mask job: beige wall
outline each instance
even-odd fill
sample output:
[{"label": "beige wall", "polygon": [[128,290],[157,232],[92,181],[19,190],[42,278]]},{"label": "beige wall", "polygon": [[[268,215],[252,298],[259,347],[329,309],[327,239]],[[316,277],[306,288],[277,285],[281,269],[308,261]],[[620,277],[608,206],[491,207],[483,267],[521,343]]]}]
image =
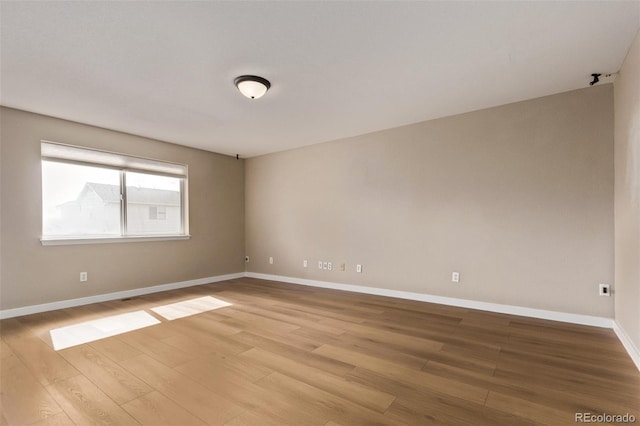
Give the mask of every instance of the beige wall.
[{"label": "beige wall", "polygon": [[636,348],[640,348],[640,33],[632,45],[615,83],[615,237],[615,319],[635,344]]},{"label": "beige wall", "polygon": [[[613,283],[613,86],[603,85],[247,160],[238,162],[234,158],[6,108],[1,108],[0,184],[1,309],[5,309],[242,271],[244,250],[251,256],[248,271],[392,289],[592,315],[613,317],[613,298],[597,297],[597,283]],[[193,238],[188,241],[43,247],[40,243],[41,211],[39,141],[44,139],[189,164],[190,225]],[[334,271],[317,270],[317,260],[333,261]],[[455,270],[462,273],[461,284],[450,283],[450,273]],[[637,327],[638,317],[627,319],[618,320],[633,334],[629,321]],[[638,281],[629,293],[637,299],[628,311],[637,311]],[[89,271],[88,285],[79,284],[79,271]],[[355,272],[356,262],[365,265],[362,275]],[[616,95],[625,80],[624,72],[616,85]],[[338,270],[341,262],[348,264],[346,273]],[[268,265],[268,256],[275,257],[275,265]],[[307,269],[302,268],[302,259],[310,261]]]},{"label": "beige wall", "polygon": [[[1,112],[1,229],[1,310],[118,291],[244,271],[244,161],[212,153],[2,107]],[[41,190],[40,139],[90,147],[187,164],[189,168],[190,232],[193,237],[187,241],[175,241],[61,246],[42,246],[39,240],[41,232]],[[79,271],[88,271],[89,281],[85,284],[79,282]]]},{"label": "beige wall", "polygon": [[[604,85],[469,113],[247,160],[245,172],[246,247],[251,259],[247,270],[254,272],[384,288],[613,318],[613,298],[598,296],[598,283],[613,283],[613,85]],[[318,269],[317,260],[332,261],[333,271]],[[461,271],[461,284],[451,284],[451,271]],[[355,263],[363,264],[363,274],[355,273]],[[346,262],[347,272],[340,272],[338,264]],[[310,261],[307,270],[302,267],[303,258]],[[274,256],[274,265],[268,264],[268,256]]]}]

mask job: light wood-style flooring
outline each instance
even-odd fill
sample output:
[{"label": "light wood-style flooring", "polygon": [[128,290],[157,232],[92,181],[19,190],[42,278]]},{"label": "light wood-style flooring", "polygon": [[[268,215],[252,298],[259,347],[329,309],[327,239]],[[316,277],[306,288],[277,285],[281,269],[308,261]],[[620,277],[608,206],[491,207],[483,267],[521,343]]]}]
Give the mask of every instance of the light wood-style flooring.
[{"label": "light wood-style flooring", "polygon": [[[575,413],[633,414],[640,423],[640,374],[612,330],[470,310],[425,303],[257,280],[248,278],[10,319],[1,321],[1,425],[245,425],[421,425],[425,424],[480,425],[575,424]],[[135,311],[209,295],[234,305],[174,321],[164,320],[158,325],[55,352],[48,330],[115,314]]]}]

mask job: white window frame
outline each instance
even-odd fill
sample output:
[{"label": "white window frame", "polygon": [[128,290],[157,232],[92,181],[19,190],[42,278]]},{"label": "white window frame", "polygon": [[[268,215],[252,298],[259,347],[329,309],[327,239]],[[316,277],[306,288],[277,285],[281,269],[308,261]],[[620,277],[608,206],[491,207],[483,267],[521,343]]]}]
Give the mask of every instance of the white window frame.
[{"label": "white window frame", "polygon": [[[111,152],[48,141],[41,139],[41,161],[48,161],[97,167],[116,170],[120,171],[121,205],[120,211],[121,225],[121,236],[41,236],[41,245],[62,245],[153,241],[176,240],[190,240],[188,215],[188,166],[181,164]],[[181,210],[181,233],[175,234],[149,235],[126,235],[127,206],[126,191],[126,172],[133,172],[154,175],[180,178]]]}]

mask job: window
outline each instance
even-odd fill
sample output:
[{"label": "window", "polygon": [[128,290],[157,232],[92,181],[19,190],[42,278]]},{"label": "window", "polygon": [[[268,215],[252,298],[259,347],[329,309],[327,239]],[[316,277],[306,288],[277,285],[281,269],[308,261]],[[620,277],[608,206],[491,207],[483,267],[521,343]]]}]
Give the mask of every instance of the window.
[{"label": "window", "polygon": [[109,240],[187,237],[186,166],[42,141],[42,149],[43,243],[85,242],[96,240]]}]

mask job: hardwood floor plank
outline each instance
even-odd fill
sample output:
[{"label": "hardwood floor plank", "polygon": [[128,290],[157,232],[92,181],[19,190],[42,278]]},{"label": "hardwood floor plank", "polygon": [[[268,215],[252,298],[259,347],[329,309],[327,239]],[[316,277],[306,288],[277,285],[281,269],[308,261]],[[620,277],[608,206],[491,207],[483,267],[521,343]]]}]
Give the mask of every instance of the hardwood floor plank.
[{"label": "hardwood floor plank", "polygon": [[327,372],[334,375],[341,376],[353,369],[354,365],[332,358],[324,356],[313,351],[307,351],[261,336],[251,333],[243,332],[233,336],[232,338],[250,346],[258,347],[274,353],[279,353],[286,357]]},{"label": "hardwood floor plank", "polygon": [[[370,319],[361,323],[362,326],[371,327],[381,332],[394,333],[405,337],[408,341],[412,338],[422,339],[428,341],[439,343],[441,348],[442,344],[451,343],[464,343],[464,339],[454,337],[456,325],[445,324],[415,323],[399,322],[377,319]],[[433,346],[428,348],[431,350],[437,349]]]},{"label": "hardwood floor plank", "polygon": [[117,362],[125,360],[142,354],[142,352],[121,340],[115,337],[103,339],[89,343],[89,346],[111,359],[112,361]]},{"label": "hardwood floor plank", "polygon": [[63,412],[61,408],[31,373],[23,363],[7,346],[2,348],[2,359],[0,363],[0,381],[1,385],[0,402],[0,409],[7,425],[27,425]]},{"label": "hardwood floor plank", "polygon": [[348,292],[336,291],[343,297],[331,298],[326,298],[318,297],[318,294],[322,293],[322,290],[318,291],[317,288],[312,295],[304,295],[297,299],[297,302],[301,304],[308,303],[314,306],[321,307],[330,310],[334,310],[338,312],[344,312],[355,313],[359,315],[370,316],[376,316],[384,313],[384,309],[377,307],[368,307],[360,304],[361,299],[357,297],[358,296]]},{"label": "hardwood floor plank", "polygon": [[[316,324],[320,321],[328,318],[325,311],[302,310],[299,306],[290,303],[286,303],[282,298],[278,303],[268,307],[269,310],[283,315],[298,324],[304,327],[312,324]],[[358,318],[354,316],[348,316],[346,320],[350,322],[358,322]],[[339,330],[324,330],[320,329],[320,330],[340,334]],[[262,309],[268,308],[259,304],[255,307]]]},{"label": "hardwood floor plank", "polygon": [[[227,336],[235,334],[243,330],[222,323],[219,316],[215,317],[204,313],[163,324],[167,327],[174,329],[179,334],[187,333],[191,331],[222,336]],[[224,320],[229,317],[223,317]]]},{"label": "hardwood floor plank", "polygon": [[277,333],[284,333],[298,329],[298,326],[275,320],[263,316],[245,312],[236,309],[231,313],[231,309],[227,309],[224,314],[220,313],[219,315],[224,315],[228,318],[220,322],[241,329],[245,331],[249,330],[254,331],[263,331]]},{"label": "hardwood floor plank", "polygon": [[566,412],[518,398],[495,392],[490,392],[487,398],[486,407],[494,408],[509,413],[537,422],[544,424],[551,425],[568,424],[575,423],[575,417]]},{"label": "hardwood floor plank", "polygon": [[[345,376],[350,380],[382,391],[387,392],[396,396],[396,398],[410,399],[456,398],[445,394],[436,389],[435,390],[427,386],[415,386],[414,384],[405,382],[401,380],[383,373],[376,372],[362,367],[358,367]],[[484,404],[484,401],[478,404]]]},{"label": "hardwood floor plank", "polygon": [[294,316],[285,310],[284,313],[277,311],[278,307],[276,306],[265,309],[257,307],[239,305],[234,307],[236,309],[245,312],[276,320],[280,322],[289,324],[295,327],[294,329],[283,331],[293,331],[302,327],[306,327],[319,330],[319,331],[335,335],[340,335],[346,332],[344,328],[333,327],[322,324],[317,318],[313,319],[306,319],[301,312]]},{"label": "hardwood floor plank", "polygon": [[[431,361],[424,366],[425,371],[448,378],[456,379],[476,386],[486,388],[494,392],[512,396],[569,413],[580,412],[597,412],[612,411],[625,413],[629,412],[634,413],[640,405],[640,394],[636,393],[626,395],[621,398],[609,393],[610,397],[604,404],[601,398],[595,398],[589,394],[592,389],[601,390],[595,386],[586,386],[579,388],[575,388],[570,391],[561,391],[553,381],[547,381],[543,378],[534,378],[506,375],[497,368],[493,377]],[[628,401],[628,406],[623,402]]]},{"label": "hardwood floor plank", "polygon": [[353,364],[417,387],[425,387],[477,403],[483,403],[486,397],[488,391],[484,389],[458,381],[448,379],[424,372],[404,367],[400,365],[378,358],[366,355],[329,345],[324,345],[312,352],[319,354],[344,362]]},{"label": "hardwood floor plank", "polygon": [[4,360],[6,358],[14,357],[15,355],[11,349],[4,341],[4,340],[0,339],[0,361]]},{"label": "hardwood floor plank", "polygon": [[280,343],[300,349],[307,352],[310,352],[323,344],[327,341],[333,341],[335,335],[328,335],[315,329],[313,330],[305,329],[303,327],[288,333],[279,334],[264,332],[260,332],[261,336],[275,342]]},{"label": "hardwood floor plank", "polygon": [[348,332],[331,344],[366,354],[374,353],[379,357],[401,365],[419,370],[427,361],[432,356],[432,352],[426,349],[425,354],[421,351],[405,350],[406,347],[384,342],[384,339],[374,339],[355,335]]},{"label": "hardwood floor plank", "polygon": [[429,355],[429,362],[422,366],[423,370],[426,365],[436,363],[468,371],[486,375],[487,376],[493,376],[496,366],[496,361],[494,361],[469,357],[451,352],[440,351]]},{"label": "hardwood floor plank", "polygon": [[81,345],[75,347],[66,349],[59,352],[66,360],[82,373],[112,399],[118,404],[122,404],[152,391],[150,387],[141,381],[117,364],[88,345]]},{"label": "hardwood floor plank", "polygon": [[144,329],[124,334],[116,337],[136,349],[160,362],[169,366],[173,366],[181,364],[195,358],[198,354],[191,354],[175,346],[169,345],[163,341],[147,335]]},{"label": "hardwood floor plank", "polygon": [[[179,335],[175,335],[161,340],[162,342],[171,346],[178,350],[183,351],[193,356],[199,356],[210,353],[215,353],[223,355],[234,355],[245,351],[251,348],[251,346],[240,343],[234,340],[213,334],[209,334],[196,330],[191,330]],[[178,361],[173,365],[178,365],[182,363]]]},{"label": "hardwood floor plank", "polygon": [[342,423],[350,425],[377,425],[404,424],[385,417],[382,414],[355,404],[343,398],[282,374],[275,372],[257,382],[259,386],[278,393],[290,400],[297,401],[296,404],[319,419],[324,419],[323,423],[332,418]]},{"label": "hardwood floor plank", "polygon": [[479,372],[475,370],[472,370],[431,360],[423,366],[422,371],[445,378],[455,380],[485,389],[492,389],[496,382],[494,375],[495,371],[491,374],[487,374],[483,372]]},{"label": "hardwood floor plank", "polygon": [[501,357],[501,346],[496,345],[470,341],[458,338],[458,340],[454,343],[447,343],[443,345],[441,352],[459,356],[476,361],[484,361],[494,363]]},{"label": "hardwood floor plank", "polygon": [[191,377],[195,377],[199,374],[206,374],[212,378],[223,379],[230,381],[239,380],[245,380],[252,383],[274,372],[269,366],[264,363],[257,363],[250,359],[245,358],[241,355],[236,357],[227,357],[214,354],[209,354],[179,366],[174,369]]},{"label": "hardwood floor plank", "polygon": [[32,334],[29,328],[21,324],[14,318],[7,320],[3,320],[2,325],[3,339],[21,361],[22,360],[29,370],[38,380],[43,386],[81,374],[74,368],[61,356],[36,336]]},{"label": "hardwood floor plank", "polygon": [[75,426],[75,424],[69,417],[66,413],[60,411],[60,413],[50,416],[37,422],[31,424],[30,426]]},{"label": "hardwood floor plank", "polygon": [[440,342],[428,339],[422,339],[414,336],[410,336],[397,332],[384,330],[366,325],[339,322],[335,320],[324,320],[323,324],[331,324],[336,328],[341,327],[347,330],[352,334],[358,337],[364,338],[380,344],[385,344],[409,354],[413,355],[427,357],[430,353],[438,351],[442,348],[443,344]]},{"label": "hardwood floor plank", "polygon": [[508,361],[501,359],[495,376],[527,382],[553,386],[554,389],[575,393],[597,396],[604,392],[615,397],[620,402],[626,401],[630,404],[640,406],[640,381],[630,376],[622,380],[596,374],[591,374],[563,369],[549,365],[528,362],[524,360],[512,359]]},{"label": "hardwood floor plank", "polygon": [[157,426],[204,426],[206,423],[193,415],[174,402],[157,391],[149,393],[122,405],[123,408],[142,425]]},{"label": "hardwood floor plank", "polygon": [[313,386],[367,408],[384,413],[396,396],[348,381],[341,377],[335,376],[325,372],[258,348],[255,348],[241,354],[240,358],[247,359],[255,363],[266,366],[270,369]]},{"label": "hardwood floor plank", "polygon": [[491,313],[493,312],[474,310],[467,310],[460,313],[461,320],[459,325],[464,325],[481,326],[492,329],[499,329],[508,327],[512,320],[517,317],[505,314]]},{"label": "hardwood floor plank", "polygon": [[293,311],[297,311],[303,314],[310,314],[319,318],[319,320],[324,319],[334,319],[342,321],[357,323],[361,323],[365,321],[365,319],[353,314],[350,314],[341,310],[340,312],[330,310],[315,308],[313,304],[303,305],[285,301],[281,301],[275,306],[280,306]]},{"label": "hardwood floor plank", "polygon": [[487,327],[480,324],[458,324],[454,336],[457,338],[461,338],[470,342],[477,342],[501,347],[503,345],[509,340],[510,336],[509,330],[503,327]]},{"label": "hardwood floor plank", "polygon": [[538,424],[530,420],[522,417],[486,407],[480,404],[472,404],[466,401],[455,398],[432,395],[421,395],[420,399],[410,398],[398,398],[386,413],[388,417],[413,425],[427,424],[454,425],[466,426],[470,425],[479,426],[512,425],[524,426]]},{"label": "hardwood floor plank", "polygon": [[[513,348],[520,348],[529,352],[557,356],[573,357],[577,360],[588,362],[606,362],[605,367],[612,369],[618,367],[622,362],[622,370],[626,367],[625,365],[628,360],[627,354],[615,349],[610,349],[608,345],[604,344],[600,345],[597,351],[593,349],[598,345],[591,345],[580,340],[575,337],[558,340],[539,336],[535,333],[530,335],[511,334],[509,341],[503,346]],[[572,342],[573,344],[567,346],[566,342]]]},{"label": "hardwood floor plank", "polygon": [[497,361],[524,361],[528,363],[533,363],[537,365],[548,365],[574,372],[601,377],[606,377],[624,383],[631,379],[637,382],[640,378],[635,374],[629,374],[629,371],[638,371],[633,365],[621,366],[609,366],[606,361],[596,361],[581,359],[577,356],[565,355],[559,355],[552,353],[545,353],[541,351],[531,351],[523,347],[519,347],[515,348],[510,345],[505,345],[500,351],[500,355]]},{"label": "hardwood floor plank", "polygon": [[114,402],[102,391],[85,377],[81,375],[58,382],[51,385],[47,386],[47,390],[64,410],[74,423],[79,425],[94,424],[111,424],[138,425],[139,423]]},{"label": "hardwood floor plank", "polygon": [[203,368],[194,362],[177,367],[179,371],[201,384],[214,393],[229,399],[262,419],[267,423],[275,423],[281,425],[312,425],[321,424],[320,420],[308,413],[294,401],[289,400],[276,393],[268,391],[244,378],[239,374],[219,369]]},{"label": "hardwood floor plank", "polygon": [[236,417],[224,424],[224,426],[279,426],[285,424],[283,420],[279,419],[278,421],[271,419],[267,416],[248,411]]},{"label": "hardwood floor plank", "polygon": [[311,329],[303,327],[299,329],[291,332],[285,335],[280,336],[280,341],[291,345],[295,345],[302,349],[310,352],[324,344],[335,344],[340,336],[336,336],[331,334],[327,334],[317,330],[318,329]]},{"label": "hardwood floor plank", "polygon": [[207,423],[214,424],[222,424],[236,416],[242,414],[244,410],[237,405],[219,395],[215,395],[193,380],[173,369],[161,363],[147,355],[142,355],[123,361],[119,363],[130,372],[167,397]]},{"label": "hardwood floor plank", "polygon": [[[499,389],[491,388],[500,393],[524,399],[541,405],[568,412],[582,411],[587,412],[618,412],[623,413],[630,412],[640,419],[640,395],[635,392],[631,394],[621,396],[604,391],[594,392],[598,385],[585,384],[576,391],[558,387],[557,382],[544,380],[528,380],[524,382],[520,381],[517,375],[505,374],[498,369],[494,378],[501,385]],[[606,400],[601,397],[607,395]]]}]

